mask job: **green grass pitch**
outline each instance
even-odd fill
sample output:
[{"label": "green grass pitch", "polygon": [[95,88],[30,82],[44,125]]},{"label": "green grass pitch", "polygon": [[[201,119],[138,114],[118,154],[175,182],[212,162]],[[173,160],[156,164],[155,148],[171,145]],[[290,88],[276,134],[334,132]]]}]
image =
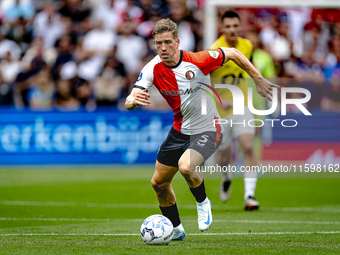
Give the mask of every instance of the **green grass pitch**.
[{"label": "green grass pitch", "polygon": [[211,229],[203,234],[198,230],[195,201],[182,177],[178,173],[173,182],[180,214],[187,236],[184,242],[172,242],[167,246],[152,246],[144,244],[139,234],[141,223],[148,216],[160,213],[155,194],[150,184],[153,166],[133,169],[123,167],[110,169],[97,168],[43,169],[8,169],[0,170],[0,254],[233,254],[237,253],[242,254],[340,254],[340,178],[281,179],[277,178],[259,178],[256,197],[261,203],[260,211],[243,212],[243,178],[234,179],[232,198],[226,205],[219,201],[218,195],[219,179],[209,178],[205,180],[208,195],[213,205],[213,223]]}]

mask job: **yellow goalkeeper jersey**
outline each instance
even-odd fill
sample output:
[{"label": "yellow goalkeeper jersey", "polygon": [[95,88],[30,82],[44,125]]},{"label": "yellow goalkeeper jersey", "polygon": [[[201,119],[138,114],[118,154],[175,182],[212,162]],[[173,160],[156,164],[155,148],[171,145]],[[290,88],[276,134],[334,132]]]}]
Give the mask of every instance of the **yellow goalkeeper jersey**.
[{"label": "yellow goalkeeper jersey", "polygon": [[[213,71],[210,75],[212,87],[215,84],[229,84],[234,85],[238,87],[242,90],[244,97],[244,105],[247,106],[248,99],[247,94],[247,86],[245,78],[247,73],[232,61],[230,60],[221,67]],[[250,41],[246,39],[238,37],[237,45],[234,47],[242,53],[251,61],[251,57],[253,52],[253,47]],[[215,49],[221,47],[230,47],[227,43],[223,35],[217,39],[211,47],[211,49]],[[222,99],[227,99],[233,102],[233,98],[229,89],[216,89],[218,93]],[[221,117],[224,118],[232,114],[233,110],[232,108],[227,111],[223,110],[218,103],[217,105],[217,109]]]}]

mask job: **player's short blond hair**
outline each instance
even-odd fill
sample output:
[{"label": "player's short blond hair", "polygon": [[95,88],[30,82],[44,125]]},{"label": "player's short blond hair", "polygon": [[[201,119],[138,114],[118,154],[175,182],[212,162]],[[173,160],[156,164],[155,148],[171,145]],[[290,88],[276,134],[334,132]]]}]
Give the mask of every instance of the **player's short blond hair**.
[{"label": "player's short blond hair", "polygon": [[156,22],[153,28],[152,35],[154,39],[155,35],[160,33],[169,31],[172,32],[173,35],[176,40],[178,37],[178,28],[177,24],[168,18],[167,19],[163,19]]}]

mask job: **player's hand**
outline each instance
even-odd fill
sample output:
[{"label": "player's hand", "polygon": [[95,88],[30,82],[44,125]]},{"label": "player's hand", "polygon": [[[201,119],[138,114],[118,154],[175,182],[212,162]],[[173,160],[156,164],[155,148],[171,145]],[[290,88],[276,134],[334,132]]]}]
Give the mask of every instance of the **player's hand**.
[{"label": "player's hand", "polygon": [[258,92],[262,97],[266,97],[269,101],[272,101],[273,93],[273,88],[279,88],[281,87],[277,85],[272,83],[269,81],[263,78],[253,78],[254,81],[256,85],[257,94]]},{"label": "player's hand", "polygon": [[225,99],[221,99],[222,105],[223,106],[221,106],[223,110],[227,111],[233,107],[233,105],[232,101]]},{"label": "player's hand", "polygon": [[150,95],[145,91],[147,90],[139,90],[135,98],[133,103],[135,104],[133,105],[139,105],[146,106],[152,103],[151,102],[149,99],[150,99]]}]

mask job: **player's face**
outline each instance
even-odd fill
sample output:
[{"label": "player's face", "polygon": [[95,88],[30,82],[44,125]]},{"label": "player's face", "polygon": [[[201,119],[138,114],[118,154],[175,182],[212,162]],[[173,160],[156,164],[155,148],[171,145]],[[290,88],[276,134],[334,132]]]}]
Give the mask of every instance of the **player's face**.
[{"label": "player's face", "polygon": [[236,17],[232,18],[224,18],[222,22],[222,26],[221,30],[223,34],[226,38],[227,39],[231,41],[235,41],[239,35],[240,31],[240,20]]},{"label": "player's face", "polygon": [[175,39],[172,33],[172,32],[169,31],[158,34],[156,34],[154,40],[154,45],[159,55],[163,61],[167,63],[171,63],[175,61],[175,56],[177,49],[178,51],[179,43],[179,38]]}]

